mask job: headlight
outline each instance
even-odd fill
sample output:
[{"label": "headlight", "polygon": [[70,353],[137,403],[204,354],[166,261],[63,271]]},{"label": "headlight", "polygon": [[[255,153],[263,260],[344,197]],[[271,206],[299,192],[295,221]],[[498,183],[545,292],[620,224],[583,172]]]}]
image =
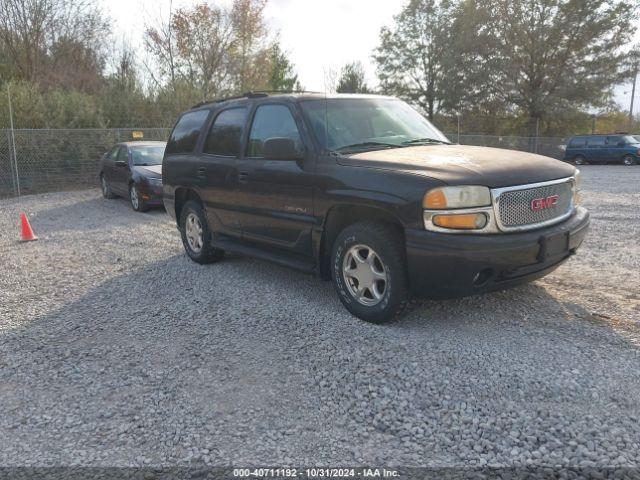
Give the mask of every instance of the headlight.
[{"label": "headlight", "polygon": [[454,187],[441,187],[433,189],[427,192],[423,198],[423,208],[430,210],[447,210],[461,208],[467,208],[491,206],[491,196],[489,188],[482,186],[456,186]]},{"label": "headlight", "polygon": [[580,170],[576,170],[576,172],[574,175],[573,201],[574,205],[579,205],[581,202],[581,197],[580,193],[581,187],[581,174]]},{"label": "headlight", "polygon": [[162,179],[160,178],[148,178],[147,180],[150,185],[157,187],[161,187],[162,185]]}]

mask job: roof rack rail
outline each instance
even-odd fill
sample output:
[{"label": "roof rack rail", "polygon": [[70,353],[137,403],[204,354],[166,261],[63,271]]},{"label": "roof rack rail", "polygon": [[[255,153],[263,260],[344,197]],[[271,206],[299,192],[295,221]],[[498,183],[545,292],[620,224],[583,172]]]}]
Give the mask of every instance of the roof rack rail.
[{"label": "roof rack rail", "polygon": [[266,97],[270,94],[283,94],[306,93],[313,93],[320,94],[324,92],[301,90],[256,90],[254,91],[249,91],[245,93],[238,95],[203,101],[191,107],[192,108],[198,108],[205,105],[223,102],[233,100],[247,98],[259,98]]}]

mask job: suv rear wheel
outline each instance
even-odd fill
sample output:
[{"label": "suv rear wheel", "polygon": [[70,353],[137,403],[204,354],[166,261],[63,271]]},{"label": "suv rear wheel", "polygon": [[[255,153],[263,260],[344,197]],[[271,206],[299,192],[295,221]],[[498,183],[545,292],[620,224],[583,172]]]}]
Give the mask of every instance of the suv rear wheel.
[{"label": "suv rear wheel", "polygon": [[339,235],[334,243],[331,258],[333,282],[341,301],[352,314],[363,320],[374,323],[381,323],[394,319],[406,310],[409,304],[408,284],[403,243],[400,235],[393,228],[382,223],[365,221],[346,227]]},{"label": "suv rear wheel", "polygon": [[188,256],[197,263],[204,264],[213,263],[221,260],[224,256],[224,250],[215,248],[211,245],[212,239],[212,235],[210,231],[201,205],[194,201],[189,201],[181,208],[180,220],[179,224],[183,245]]}]

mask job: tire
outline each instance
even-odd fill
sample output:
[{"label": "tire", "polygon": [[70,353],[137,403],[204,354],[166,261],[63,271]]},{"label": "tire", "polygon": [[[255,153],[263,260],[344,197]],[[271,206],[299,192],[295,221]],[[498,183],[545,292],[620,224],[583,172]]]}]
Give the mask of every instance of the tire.
[{"label": "tire", "polygon": [[576,165],[584,165],[587,163],[585,157],[582,155],[578,155],[573,158],[573,163]]},{"label": "tire", "polygon": [[627,155],[623,157],[622,161],[623,165],[628,166],[632,166],[636,164],[637,162],[635,157],[631,155]]},{"label": "tire", "polygon": [[129,187],[129,197],[131,206],[134,211],[141,212],[145,212],[149,210],[149,208],[142,198],[141,198],[136,186],[135,183],[131,183]]},{"label": "tire", "polygon": [[115,196],[103,173],[101,173],[100,176],[100,180],[102,193],[104,198],[108,199],[112,199],[116,197]]},{"label": "tire", "polygon": [[333,245],[331,257],[331,266],[333,283],[340,299],[350,313],[365,321],[378,324],[397,319],[410,306],[405,251],[401,235],[392,227],[379,222],[362,221],[345,228],[338,236]]},{"label": "tire", "polygon": [[184,248],[188,256],[195,262],[201,264],[206,264],[218,262],[224,257],[225,252],[221,249],[215,248],[211,245],[213,236],[210,230],[202,207],[198,202],[193,201],[189,201],[182,207],[180,218],[179,227]]}]

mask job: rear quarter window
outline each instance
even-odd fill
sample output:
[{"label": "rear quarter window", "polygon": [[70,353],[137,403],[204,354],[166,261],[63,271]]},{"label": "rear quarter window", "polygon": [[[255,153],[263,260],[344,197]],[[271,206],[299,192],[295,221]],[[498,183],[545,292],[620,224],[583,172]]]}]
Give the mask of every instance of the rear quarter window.
[{"label": "rear quarter window", "polygon": [[605,146],[605,137],[590,137],[588,140],[588,146],[591,147],[601,147]]},{"label": "rear quarter window", "polygon": [[582,137],[577,137],[570,140],[569,145],[568,143],[569,148],[575,148],[584,147],[586,144],[586,138]]},{"label": "rear quarter window", "polygon": [[198,110],[200,111],[191,112],[184,114],[177,123],[172,132],[166,147],[166,154],[171,154],[190,153],[194,150],[201,130],[209,114],[209,110]]}]

